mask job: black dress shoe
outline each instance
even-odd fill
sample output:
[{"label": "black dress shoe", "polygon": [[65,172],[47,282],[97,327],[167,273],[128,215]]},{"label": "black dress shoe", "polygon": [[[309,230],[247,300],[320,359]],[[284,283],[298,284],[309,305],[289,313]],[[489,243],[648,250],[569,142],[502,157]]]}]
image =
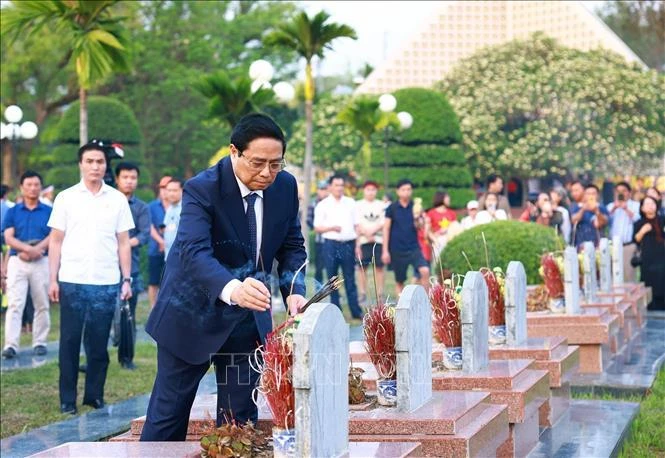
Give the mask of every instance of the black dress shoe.
[{"label": "black dress shoe", "polygon": [[100,409],[104,407],[105,405],[104,401],[100,399],[97,399],[89,401],[85,401],[81,404],[86,405],[87,405],[94,408],[95,409]]},{"label": "black dress shoe", "polygon": [[38,345],[34,347],[33,351],[34,355],[39,356],[43,356],[47,354],[47,350],[46,346],[42,345]]},{"label": "black dress shoe", "polygon": [[61,413],[71,414],[72,415],[76,415],[77,411],[76,405],[75,404],[63,403],[65,404],[61,404],[60,409]]},{"label": "black dress shoe", "polygon": [[134,361],[131,361],[127,362],[123,362],[121,363],[121,367],[128,370],[133,370],[137,369],[137,366],[132,362]]},{"label": "black dress shoe", "polygon": [[13,347],[9,347],[2,351],[2,357],[5,359],[11,359],[15,357],[16,356],[16,352]]},{"label": "black dress shoe", "polygon": [[85,364],[81,364],[79,367],[79,372],[82,373],[86,373],[87,367],[87,365]]}]

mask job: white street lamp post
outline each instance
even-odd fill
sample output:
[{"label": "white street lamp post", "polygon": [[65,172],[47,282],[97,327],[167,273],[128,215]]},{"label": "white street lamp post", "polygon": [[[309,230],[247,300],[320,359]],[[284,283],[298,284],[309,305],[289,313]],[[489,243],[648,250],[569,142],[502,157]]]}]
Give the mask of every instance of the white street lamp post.
[{"label": "white street lamp post", "polygon": [[19,125],[19,123],[23,117],[23,112],[21,108],[16,105],[9,105],[4,112],[4,118],[8,123],[1,123],[0,138],[9,140],[11,147],[11,160],[10,169],[12,181],[15,181],[18,174],[17,157],[19,150],[19,140],[23,139],[28,140],[34,139],[38,133],[38,127],[34,122],[30,121],[25,122]]},{"label": "white street lamp post", "polygon": [[[384,132],[384,180],[385,192],[387,193],[389,188],[388,165],[389,155],[388,151],[389,143],[389,125],[386,125]],[[384,94],[379,97],[379,109],[385,113],[390,113],[394,111],[397,105],[396,98],[391,94]],[[400,128],[403,130],[410,128],[413,122],[413,118],[410,113],[403,111],[397,114],[397,117],[400,124]]]}]

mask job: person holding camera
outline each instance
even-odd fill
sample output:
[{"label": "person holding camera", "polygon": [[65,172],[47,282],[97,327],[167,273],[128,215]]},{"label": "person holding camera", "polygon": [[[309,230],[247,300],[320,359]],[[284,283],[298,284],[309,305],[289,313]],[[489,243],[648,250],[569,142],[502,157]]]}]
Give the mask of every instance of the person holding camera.
[{"label": "person holding camera", "polygon": [[633,235],[634,223],[640,219],[640,207],[639,203],[631,198],[631,186],[626,182],[620,182],[615,187],[615,198],[613,202],[609,204],[607,208],[610,216],[610,236],[613,238],[618,236],[623,244],[624,278],[626,282],[634,282],[636,278],[636,270],[630,262],[637,249],[633,239]]},{"label": "person holding camera", "polygon": [[590,241],[597,246],[600,240],[601,235],[608,223],[609,219],[609,214],[606,208],[599,201],[600,190],[595,184],[590,184],[585,187],[581,202],[574,202],[571,207],[571,221],[574,226],[573,237],[572,243],[578,248],[585,242]]},{"label": "person holding camera", "polygon": [[641,280],[648,287],[652,288],[653,297],[652,301],[648,306],[649,310],[665,310],[665,216],[658,214],[658,201],[652,197],[647,196],[642,200],[639,211],[641,219],[634,224],[634,240],[639,246],[641,253],[639,265],[640,265]]}]

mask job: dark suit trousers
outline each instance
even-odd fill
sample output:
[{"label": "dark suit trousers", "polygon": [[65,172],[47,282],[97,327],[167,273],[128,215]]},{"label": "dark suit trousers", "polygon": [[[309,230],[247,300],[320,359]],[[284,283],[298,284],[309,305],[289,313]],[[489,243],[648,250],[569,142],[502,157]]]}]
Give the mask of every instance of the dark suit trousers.
[{"label": "dark suit trousers", "polygon": [[118,285],[86,285],[60,282],[60,331],[59,362],[60,374],[59,379],[60,403],[76,404],[80,347],[83,336],[87,365],[83,402],[98,400],[103,400],[103,394],[109,360],[107,346],[119,289]]},{"label": "dark suit trousers", "polygon": [[217,425],[224,423],[227,415],[229,419],[234,418],[242,425],[248,420],[257,423],[258,411],[252,400],[252,394],[260,375],[250,368],[249,360],[260,341],[253,314],[248,312],[247,317],[237,324],[229,338],[215,355],[211,355],[211,361],[198,365],[192,365],[178,358],[158,344],[158,371],[148,407],[147,416],[141,436],[141,441],[185,441],[190,414],[200,381],[210,366],[211,362],[215,364],[217,384]]},{"label": "dark suit trousers", "polygon": [[[132,296],[128,301],[134,329],[134,336],[136,336],[136,308],[139,295],[142,290],[140,282],[140,273],[136,273],[132,275]],[[122,364],[132,362],[135,348],[135,338],[131,341],[128,339],[121,339],[118,348],[118,362]]]},{"label": "dark suit trousers", "polygon": [[[327,274],[331,277],[338,274],[338,270],[341,268],[343,275],[348,304],[353,318],[362,318],[363,314],[362,310],[359,306],[355,281],[355,240],[343,242],[339,242],[331,240],[324,240],[325,266]],[[331,301],[341,309],[339,291],[334,291],[331,296]]]}]

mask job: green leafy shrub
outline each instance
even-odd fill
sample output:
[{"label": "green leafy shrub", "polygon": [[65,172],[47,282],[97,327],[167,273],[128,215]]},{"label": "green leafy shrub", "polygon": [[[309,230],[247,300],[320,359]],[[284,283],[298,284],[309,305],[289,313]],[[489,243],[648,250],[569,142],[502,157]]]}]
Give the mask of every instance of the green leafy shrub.
[{"label": "green leafy shrub", "polygon": [[[132,111],[127,105],[113,98],[100,96],[89,96],[88,101],[88,130],[90,139],[97,138],[111,140],[121,143],[125,146],[140,143],[141,135],[138,123]],[[64,113],[58,125],[57,140],[63,142],[79,144],[79,109],[80,105],[78,101],[71,104]]]},{"label": "green leafy shrub", "polygon": [[434,263],[437,271],[441,266],[450,270],[455,273],[464,273],[470,270],[462,252],[466,254],[474,271],[487,264],[482,234],[484,234],[487,244],[487,250],[491,267],[501,267],[505,271],[510,261],[521,261],[526,271],[528,285],[542,282],[538,273],[542,252],[557,250],[563,247],[563,241],[555,234],[554,229],[533,223],[528,223],[517,221],[499,221],[491,223],[480,225],[466,231],[454,238],[444,249],[439,260]]},{"label": "green leafy shrub", "polygon": [[414,121],[412,127],[401,134],[401,142],[409,144],[433,143],[443,145],[448,145],[461,142],[462,138],[458,117],[445,96],[437,96],[435,92],[425,88],[406,88],[398,90],[393,93],[398,102],[395,112],[406,111],[413,115]]},{"label": "green leafy shrub", "polygon": [[[450,194],[452,208],[461,208],[476,195],[471,189],[472,175],[469,170],[461,146],[461,133],[458,119],[444,95],[431,90],[420,88],[408,88],[393,92],[397,102],[395,112],[406,111],[413,116],[413,125],[405,131],[392,131],[388,152],[388,185],[394,187],[399,180],[407,178],[414,183],[414,197],[421,197],[425,207],[430,207],[436,190],[443,189]],[[377,154],[372,155],[372,167],[368,177],[380,183],[385,182],[383,144],[377,143],[374,150]]]}]

